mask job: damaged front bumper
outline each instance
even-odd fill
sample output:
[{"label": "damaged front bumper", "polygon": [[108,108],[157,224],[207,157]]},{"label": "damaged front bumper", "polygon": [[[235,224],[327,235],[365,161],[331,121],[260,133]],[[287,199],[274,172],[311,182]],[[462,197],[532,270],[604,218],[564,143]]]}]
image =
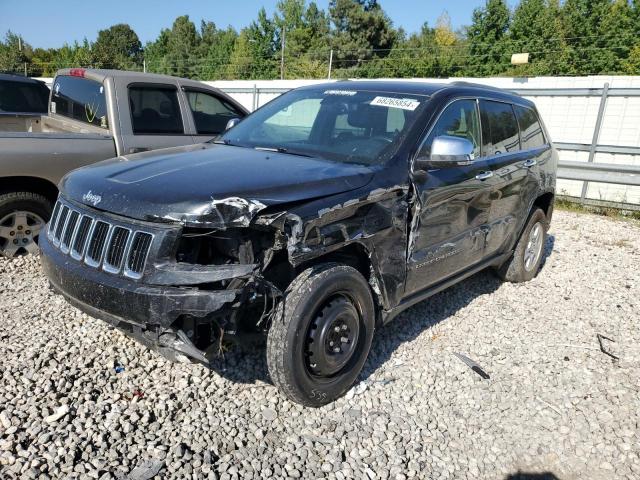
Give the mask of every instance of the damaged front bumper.
[{"label": "damaged front bumper", "polygon": [[46,235],[41,235],[40,242],[42,267],[53,288],[60,293],[72,304],[84,312],[107,322],[171,360],[184,360],[183,356],[207,364],[217,352],[209,342],[198,349],[195,333],[198,325],[205,323],[212,326],[209,340],[223,335],[225,325],[233,331],[232,317],[239,304],[248,293],[246,289],[247,282],[238,282],[242,288],[213,290],[201,289],[188,283],[197,283],[206,275],[208,279],[247,277],[253,265],[222,266],[205,269],[191,268],[187,270],[178,268],[173,265],[157,269],[155,277],[157,284],[150,284],[107,273],[99,269],[91,268],[69,257],[53,246]]}]

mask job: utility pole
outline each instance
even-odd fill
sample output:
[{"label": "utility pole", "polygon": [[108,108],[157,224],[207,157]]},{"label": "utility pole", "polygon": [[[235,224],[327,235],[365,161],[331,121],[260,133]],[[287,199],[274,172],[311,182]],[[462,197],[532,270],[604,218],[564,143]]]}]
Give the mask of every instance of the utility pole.
[{"label": "utility pole", "polygon": [[331,79],[332,64],[333,58],[333,49],[331,49],[330,54],[329,62],[328,75],[328,79]]},{"label": "utility pole", "polygon": [[282,29],[281,42],[281,56],[280,75],[280,79],[283,80],[284,78],[284,74],[285,62],[284,58],[285,52],[285,39],[286,31],[283,25]]},{"label": "utility pole", "polygon": [[22,49],[21,36],[18,36],[19,47],[19,51],[22,51]]},{"label": "utility pole", "polygon": [[143,73],[146,73],[146,59],[143,59]]}]

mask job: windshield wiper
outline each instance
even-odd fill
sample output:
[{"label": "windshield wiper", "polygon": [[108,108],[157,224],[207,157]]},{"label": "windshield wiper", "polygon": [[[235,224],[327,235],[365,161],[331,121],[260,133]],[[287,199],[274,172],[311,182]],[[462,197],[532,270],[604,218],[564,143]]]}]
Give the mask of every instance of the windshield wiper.
[{"label": "windshield wiper", "polygon": [[309,158],[313,158],[312,155],[301,152],[295,151],[282,147],[267,147],[258,146],[254,147],[255,150],[282,153],[292,155],[305,157]]}]

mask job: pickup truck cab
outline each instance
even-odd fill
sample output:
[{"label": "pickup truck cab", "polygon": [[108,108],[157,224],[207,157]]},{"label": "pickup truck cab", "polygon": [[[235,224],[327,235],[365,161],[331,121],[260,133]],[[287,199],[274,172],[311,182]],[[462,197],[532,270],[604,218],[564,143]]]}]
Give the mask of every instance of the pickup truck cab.
[{"label": "pickup truck cab", "polygon": [[226,339],[242,339],[247,332],[266,335],[266,360],[272,380],[292,400],[311,407],[326,404],[349,390],[367,358],[374,331],[406,308],[483,269],[492,267],[501,278],[519,283],[534,278],[541,264],[554,198],[557,156],[533,103],[508,92],[465,83],[433,84],[410,82],[354,81],[304,87],[278,97],[210,143],[141,155],[132,160],[116,159],[72,172],[61,182],[61,193],[42,245],[42,265],[53,287],[80,309],[113,325],[170,358],[209,363]]},{"label": "pickup truck cab", "polygon": [[228,121],[233,118],[243,118],[249,112],[237,102],[219,90],[196,81],[161,75],[111,70],[65,69],[58,72],[53,81],[47,116],[29,116],[22,132],[0,132],[0,254],[9,257],[37,250],[40,230],[49,218],[58,193],[57,184],[64,175],[73,169],[117,156],[123,159],[135,153],[176,146],[191,145],[206,141],[223,132]]}]

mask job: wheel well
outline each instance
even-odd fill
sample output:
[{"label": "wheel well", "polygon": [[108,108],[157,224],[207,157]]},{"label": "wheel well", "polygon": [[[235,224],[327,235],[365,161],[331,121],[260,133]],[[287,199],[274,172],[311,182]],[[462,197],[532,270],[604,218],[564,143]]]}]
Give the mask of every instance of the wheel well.
[{"label": "wheel well", "polygon": [[554,194],[550,192],[548,192],[536,198],[534,202],[534,207],[537,207],[543,210],[543,211],[547,217],[547,220],[550,221],[553,210]]},{"label": "wheel well", "polygon": [[5,193],[21,191],[25,191],[40,194],[44,196],[53,203],[54,203],[58,195],[58,189],[51,181],[37,177],[15,176],[13,177],[4,177],[0,178],[0,193]]},{"label": "wheel well", "polygon": [[323,263],[335,262],[351,266],[360,272],[365,279],[369,280],[371,275],[371,263],[369,255],[365,247],[358,243],[352,243],[339,249],[320,256],[302,264],[298,268],[298,273],[311,266]]}]

